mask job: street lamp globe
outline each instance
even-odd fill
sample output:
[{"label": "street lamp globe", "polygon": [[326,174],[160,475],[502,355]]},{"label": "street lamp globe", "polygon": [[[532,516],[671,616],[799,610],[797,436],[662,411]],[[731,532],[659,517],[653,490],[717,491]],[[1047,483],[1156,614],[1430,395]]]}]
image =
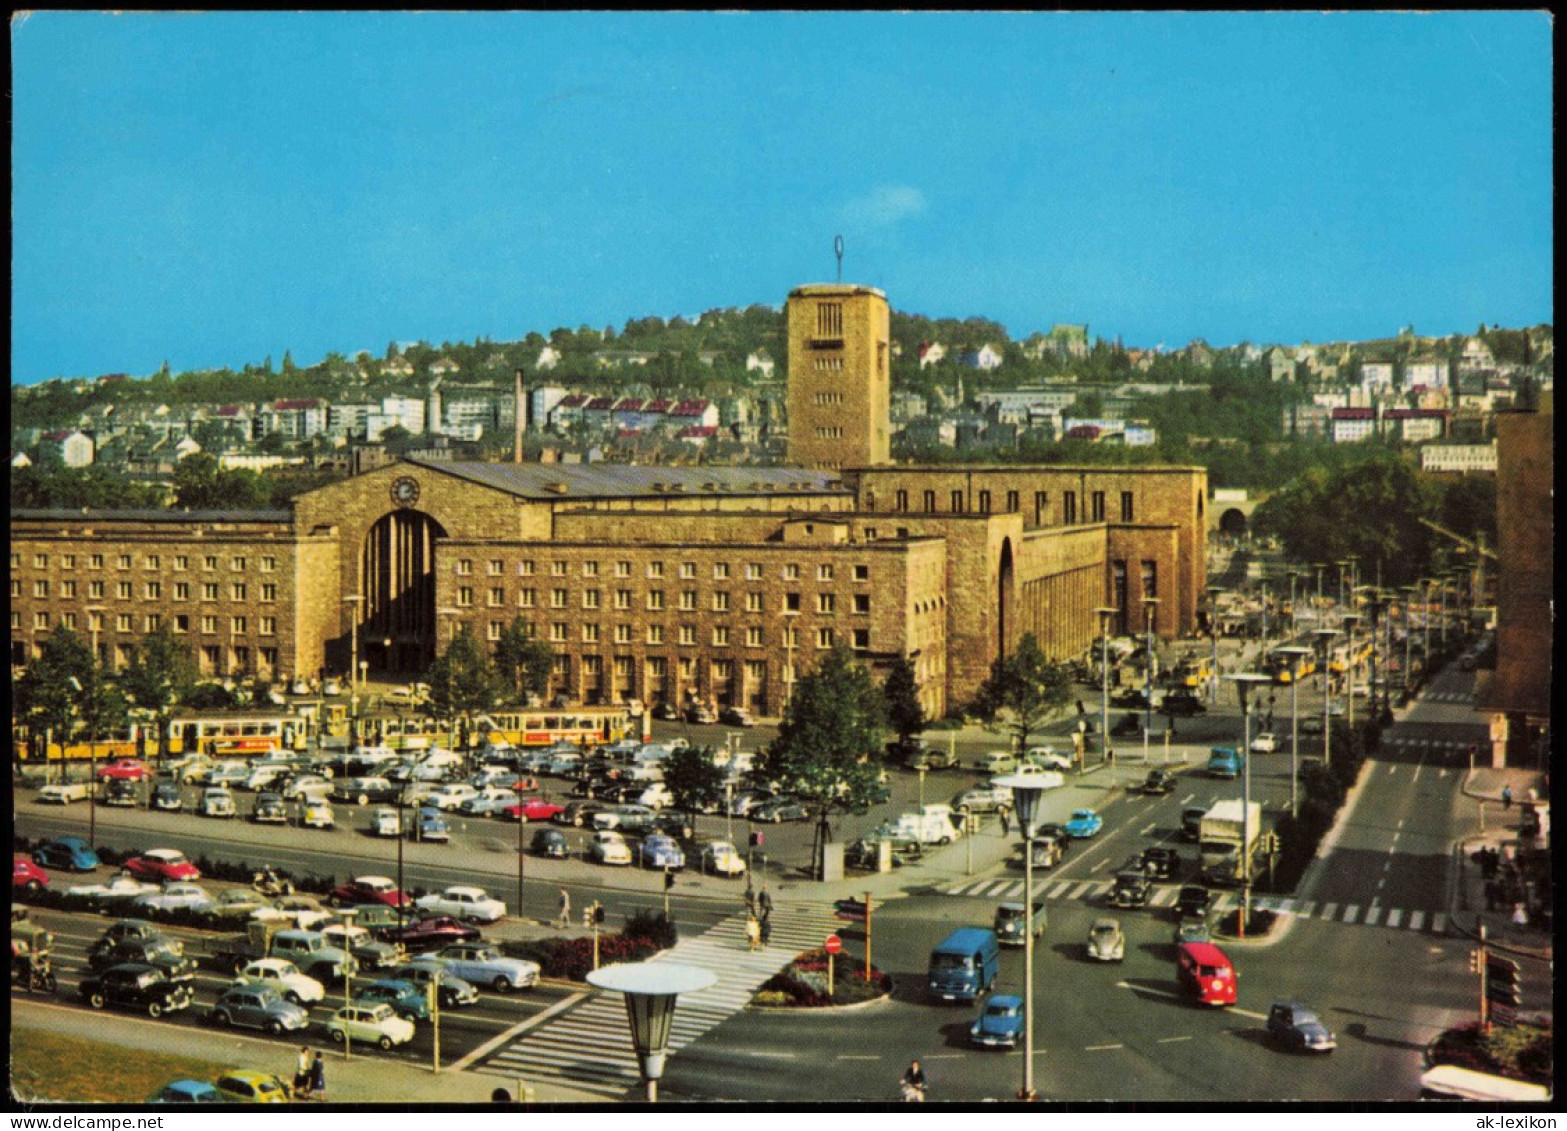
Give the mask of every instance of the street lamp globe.
[{"label": "street lamp globe", "polygon": [[609,965],[588,973],[587,980],[597,988],[619,992],[624,995],[631,1034],[650,1102],[657,1099],[657,1081],[662,1077],[667,1057],[674,1009],[679,995],[709,988],[717,981],[716,975],[706,969],[665,962],[645,962]]}]

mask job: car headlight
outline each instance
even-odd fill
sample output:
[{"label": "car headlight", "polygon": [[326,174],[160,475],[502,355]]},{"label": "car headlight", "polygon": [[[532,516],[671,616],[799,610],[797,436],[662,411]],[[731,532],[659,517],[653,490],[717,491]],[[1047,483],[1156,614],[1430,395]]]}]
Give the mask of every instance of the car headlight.
[{"label": "car headlight", "polygon": [[971,1036],[976,1038],[980,1036],[982,1031],[981,1025],[977,1022],[971,1026]]}]

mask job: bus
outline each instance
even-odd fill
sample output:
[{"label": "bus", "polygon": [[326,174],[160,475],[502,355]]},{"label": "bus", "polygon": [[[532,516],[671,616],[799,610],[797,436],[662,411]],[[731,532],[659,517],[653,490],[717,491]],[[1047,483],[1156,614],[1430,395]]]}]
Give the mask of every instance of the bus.
[{"label": "bus", "polygon": [[1341,675],[1352,668],[1357,671],[1365,667],[1369,661],[1373,646],[1372,640],[1356,640],[1352,655],[1348,643],[1336,646],[1328,663],[1328,670],[1336,675]]},{"label": "bus", "polygon": [[623,706],[590,706],[567,708],[536,708],[492,711],[476,720],[478,731],[500,736],[514,746],[548,746],[560,742],[582,745],[610,744],[637,732],[636,719],[628,708]]},{"label": "bus", "polygon": [[1265,666],[1266,671],[1277,684],[1289,684],[1305,678],[1316,671],[1315,655],[1311,654],[1297,655],[1290,655],[1279,649],[1269,652]]},{"label": "bus", "polygon": [[1546,1086],[1507,1078],[1453,1065],[1439,1065],[1424,1072],[1421,1077],[1420,1099],[1468,1101],[1490,1104],[1507,1103],[1545,1103],[1551,1100],[1551,1090]]}]

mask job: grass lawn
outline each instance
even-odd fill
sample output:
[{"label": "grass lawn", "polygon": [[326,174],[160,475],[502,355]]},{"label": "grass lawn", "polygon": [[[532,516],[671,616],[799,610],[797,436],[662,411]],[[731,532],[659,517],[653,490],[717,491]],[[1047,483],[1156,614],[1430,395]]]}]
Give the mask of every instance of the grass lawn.
[{"label": "grass lawn", "polygon": [[212,1080],[228,1064],[160,1053],[153,1050],[137,1050],[132,1056],[118,1046],[92,1045],[88,1052],[81,1037],[62,1035],[44,1030],[15,1027],[11,1036],[11,1084],[14,1100],[118,1104],[143,1102],[166,1083],[181,1078]]}]

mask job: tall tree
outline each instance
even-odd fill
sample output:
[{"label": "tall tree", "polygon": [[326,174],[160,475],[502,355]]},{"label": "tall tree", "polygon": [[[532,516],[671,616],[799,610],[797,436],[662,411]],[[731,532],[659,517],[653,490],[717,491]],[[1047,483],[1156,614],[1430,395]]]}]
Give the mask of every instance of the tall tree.
[{"label": "tall tree", "polygon": [[531,694],[545,696],[553,669],[554,652],[550,645],[537,636],[536,627],[518,615],[503,631],[495,649],[495,665],[499,678],[513,696]]},{"label": "tall tree", "polygon": [[905,742],[924,729],[928,721],[919,698],[919,688],[913,660],[901,655],[894,660],[883,686],[883,692],[887,705],[889,726]]},{"label": "tall tree", "polygon": [[151,715],[156,723],[160,764],[168,749],[168,726],[174,707],[191,694],[200,673],[190,647],[177,640],[168,624],[163,622],[159,628],[144,636],[136,646],[132,663],[121,676],[121,684],[136,708]]},{"label": "tall tree", "polygon": [[435,660],[425,677],[430,686],[430,700],[437,717],[454,721],[490,710],[497,699],[497,681],[494,671],[481,646],[468,625],[464,624],[459,627],[450,644]]},{"label": "tall tree", "polygon": [[1012,734],[1016,748],[1021,751],[1027,747],[1030,734],[1040,729],[1050,714],[1064,707],[1071,700],[1071,678],[1069,666],[1048,661],[1033,634],[1024,634],[1014,652],[995,661],[989,675],[978,690],[975,706],[987,724],[996,724]]},{"label": "tall tree", "polygon": [[96,663],[86,642],[65,626],[58,626],[39,644],[39,656],[28,661],[24,675],[13,683],[15,715],[27,723],[34,748],[45,753],[44,743],[51,738],[63,748],[78,728],[81,690],[91,684]]},{"label": "tall tree", "polygon": [[817,815],[813,854],[818,860],[821,848],[830,838],[830,816],[835,812],[863,812],[878,799],[887,711],[885,699],[866,668],[843,645],[838,645],[796,683],[774,740],[762,758],[764,769]]},{"label": "tall tree", "polygon": [[726,770],[716,763],[713,747],[686,746],[674,750],[663,764],[663,780],[672,797],[674,807],[687,813],[694,828],[696,815],[703,811],[710,811],[724,799]]}]

